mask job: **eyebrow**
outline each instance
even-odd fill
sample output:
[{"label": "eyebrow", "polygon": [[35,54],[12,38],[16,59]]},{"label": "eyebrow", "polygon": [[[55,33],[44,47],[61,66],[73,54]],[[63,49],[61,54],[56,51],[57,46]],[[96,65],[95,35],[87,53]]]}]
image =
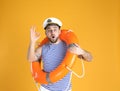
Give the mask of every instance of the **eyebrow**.
[{"label": "eyebrow", "polygon": [[[60,28],[57,26],[53,26],[53,28],[58,28],[56,27]],[[46,29],[50,29],[49,25]]]}]

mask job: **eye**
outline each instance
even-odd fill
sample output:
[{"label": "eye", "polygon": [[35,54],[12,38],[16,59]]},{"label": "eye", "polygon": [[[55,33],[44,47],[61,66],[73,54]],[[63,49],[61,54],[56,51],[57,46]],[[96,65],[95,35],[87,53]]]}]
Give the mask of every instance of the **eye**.
[{"label": "eye", "polygon": [[53,30],[48,29],[47,32],[48,33],[49,33]]},{"label": "eye", "polygon": [[54,32],[58,31],[56,30],[58,29],[54,29]]}]

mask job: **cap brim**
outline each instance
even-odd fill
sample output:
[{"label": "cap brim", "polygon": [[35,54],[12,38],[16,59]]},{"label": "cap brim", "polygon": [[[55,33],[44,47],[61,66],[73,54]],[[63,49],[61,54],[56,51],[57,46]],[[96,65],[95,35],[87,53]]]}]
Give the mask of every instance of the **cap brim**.
[{"label": "cap brim", "polygon": [[46,29],[48,25],[54,24],[60,27],[58,24],[53,22],[49,22],[45,27],[44,29]]}]

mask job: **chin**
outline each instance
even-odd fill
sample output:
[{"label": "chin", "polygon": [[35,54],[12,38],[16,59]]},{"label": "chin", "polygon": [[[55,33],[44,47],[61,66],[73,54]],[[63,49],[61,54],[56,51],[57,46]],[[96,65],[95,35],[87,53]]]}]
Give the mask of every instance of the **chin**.
[{"label": "chin", "polygon": [[53,43],[56,43],[58,41],[56,40],[52,41],[49,42]]},{"label": "chin", "polygon": [[58,38],[54,40],[50,39],[51,44],[52,43],[56,43],[58,40]]}]

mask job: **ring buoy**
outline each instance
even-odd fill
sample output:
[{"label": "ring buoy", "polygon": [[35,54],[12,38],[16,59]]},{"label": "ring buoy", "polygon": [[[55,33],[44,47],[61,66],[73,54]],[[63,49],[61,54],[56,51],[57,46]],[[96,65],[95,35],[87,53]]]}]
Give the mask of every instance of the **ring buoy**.
[{"label": "ring buoy", "polygon": [[[61,62],[61,63],[57,68],[52,71],[48,73],[44,71],[43,70],[41,67],[41,62],[37,61],[31,62],[31,67],[32,75],[35,81],[41,84],[46,84],[53,83],[63,78],[69,71],[66,67],[72,68],[73,65],[75,60],[76,55],[72,53],[71,53],[68,49],[64,58]],[[64,41],[67,45],[68,46],[72,45],[73,43],[77,43],[78,45],[78,40],[74,33],[72,31],[68,30],[61,30],[60,39]],[[41,46],[48,42],[48,38],[46,37],[47,38],[43,39],[40,45]]]}]

